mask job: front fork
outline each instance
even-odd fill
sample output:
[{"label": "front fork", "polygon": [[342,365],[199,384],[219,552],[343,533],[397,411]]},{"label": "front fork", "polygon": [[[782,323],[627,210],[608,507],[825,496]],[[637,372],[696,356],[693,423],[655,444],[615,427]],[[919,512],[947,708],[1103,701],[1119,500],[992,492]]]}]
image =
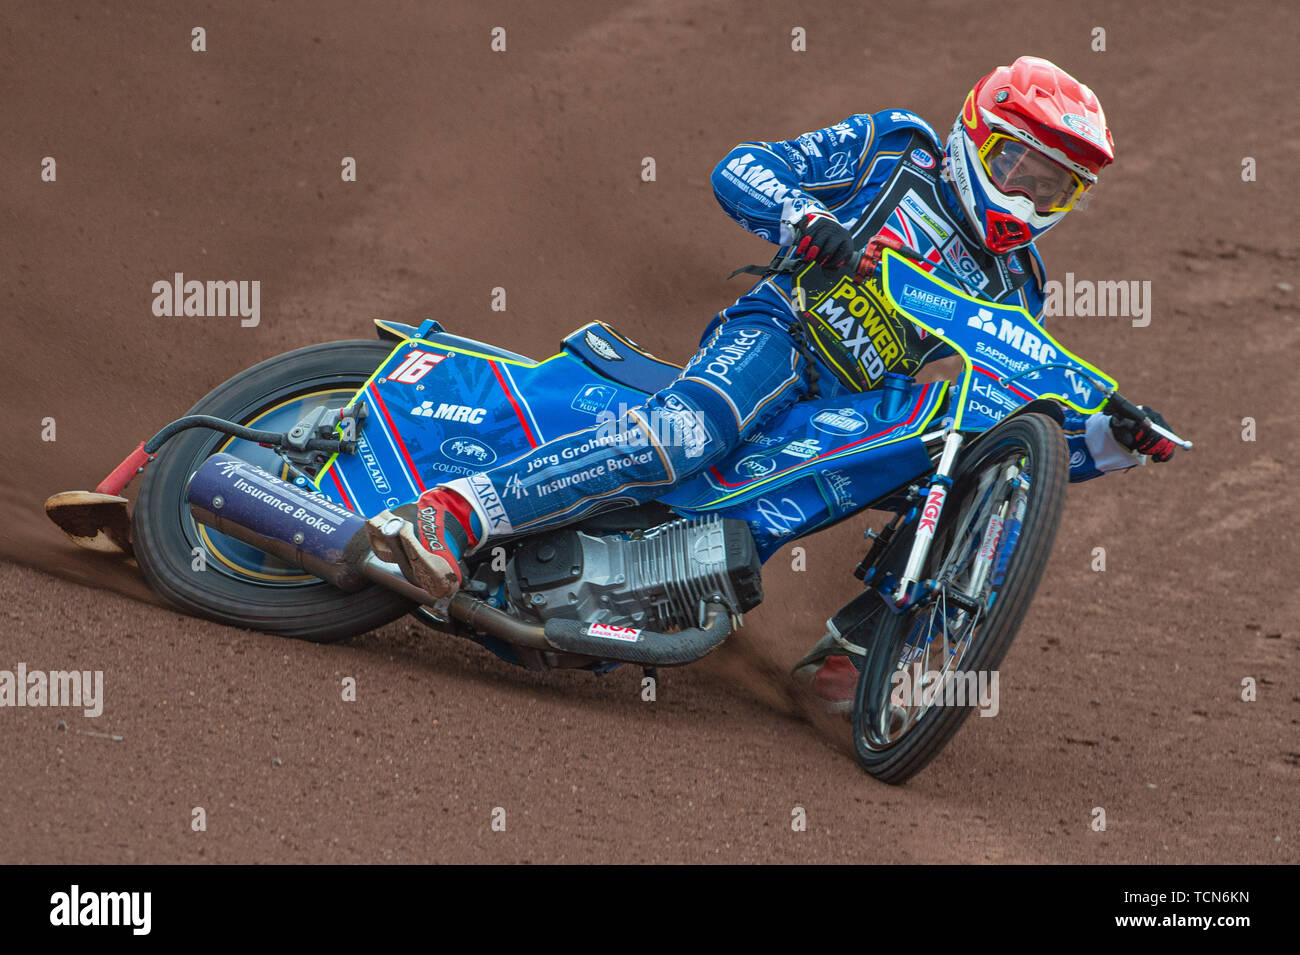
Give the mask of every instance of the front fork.
[{"label": "front fork", "polygon": [[951,476],[957,455],[963,442],[963,436],[955,430],[950,430],[945,437],[943,450],[926,495],[925,501],[918,519],[918,525],[902,577],[898,580],[892,594],[881,595],[895,610],[901,611],[921,595],[909,592],[919,581],[922,570],[928,557],[941,514],[953,481]]},{"label": "front fork", "polygon": [[[903,574],[897,581],[891,594],[881,591],[882,598],[896,611],[900,612],[926,596],[934,582],[928,581],[923,585],[920,578],[931,548],[940,517],[953,484],[951,474],[956,455],[962,444],[962,435],[950,431],[945,437],[944,449],[929,486]],[[979,610],[971,598],[982,591],[989,577],[993,573],[1005,526],[1010,520],[1017,528],[1024,515],[1024,499],[1022,495],[1017,502],[1005,501],[989,515],[969,571],[969,579],[963,582],[964,594],[954,592],[946,595],[963,611]],[[1012,462],[995,478],[998,485],[1025,481],[1020,466]],[[982,488],[984,492],[992,492],[993,488]]]}]

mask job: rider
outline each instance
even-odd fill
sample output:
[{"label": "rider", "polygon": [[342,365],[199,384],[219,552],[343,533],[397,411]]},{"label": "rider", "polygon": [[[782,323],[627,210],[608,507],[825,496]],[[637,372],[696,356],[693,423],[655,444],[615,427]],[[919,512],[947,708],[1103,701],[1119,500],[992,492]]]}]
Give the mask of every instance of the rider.
[{"label": "rider", "polygon": [[[1093,91],[1044,58],[1022,57],[980,79],[968,96],[944,146],[926,122],[903,108],[856,116],[785,142],[743,142],[724,157],[712,174],[713,191],[724,210],[743,227],[829,274],[857,265],[856,254],[874,236],[907,246],[974,294],[1018,304],[1041,319],[1044,301],[1042,262],[1033,243],[1072,209],[1113,159],[1113,139]],[[396,516],[404,519],[399,539],[417,583],[436,597],[448,596],[462,584],[461,559],[492,538],[568,523],[599,510],[652,500],[723,458],[767,420],[814,390],[824,397],[875,386],[883,376],[877,354],[852,319],[806,335],[788,273],[769,276],[716,316],[705,331],[700,348],[675,381],[623,416],[616,429],[605,426],[565,435],[493,469],[446,483],[370,520],[372,544],[382,559],[389,550],[379,529]],[[1161,435],[1095,414],[1085,419],[1065,410],[1072,481],[1171,457],[1175,446]],[[831,700],[849,698],[857,674],[847,657],[824,653],[807,662],[814,690]],[[888,367],[908,372],[947,353],[936,339],[919,338],[910,324],[888,315],[896,327],[910,331],[909,348]]]}]

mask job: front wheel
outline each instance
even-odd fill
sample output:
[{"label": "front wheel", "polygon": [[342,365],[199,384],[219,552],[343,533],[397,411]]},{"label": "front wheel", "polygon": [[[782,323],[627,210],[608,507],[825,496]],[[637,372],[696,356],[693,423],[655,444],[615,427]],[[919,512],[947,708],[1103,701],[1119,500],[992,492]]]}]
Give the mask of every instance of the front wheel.
[{"label": "front wheel", "polygon": [[[989,705],[989,692],[997,692],[996,673],[1029,607],[1054,544],[1065,499],[1069,470],[1067,447],[1059,425],[1047,416],[1030,413],[1006,420],[976,440],[960,458],[923,575],[936,583],[932,594],[904,612],[879,614],[859,677],[852,715],[855,751],[862,769],[885,782],[901,784],[925,767],[953,737],[975,705]],[[895,553],[904,557],[912,545],[914,523],[895,543]]]},{"label": "front wheel", "polygon": [[[282,460],[273,452],[252,442],[197,428],[170,440],[146,470],[133,512],[133,548],[144,577],[155,591],[182,610],[230,625],[320,642],[338,640],[382,626],[412,609],[414,604],[377,585],[352,593],[345,593],[298,568],[197,522],[190,513],[184,494],[190,477],[209,455],[224,451],[286,478]],[[270,359],[240,373],[199,401],[188,413],[213,415],[261,430],[286,432],[313,406],[344,407],[393,348],[380,341],[337,341],[303,348]]]}]

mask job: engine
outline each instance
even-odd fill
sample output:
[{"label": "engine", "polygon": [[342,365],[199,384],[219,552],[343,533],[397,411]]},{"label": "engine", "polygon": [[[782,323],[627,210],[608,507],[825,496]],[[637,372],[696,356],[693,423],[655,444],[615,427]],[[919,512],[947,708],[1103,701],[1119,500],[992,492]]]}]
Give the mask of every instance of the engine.
[{"label": "engine", "polygon": [[761,565],[753,538],[745,521],[713,517],[694,521],[678,520],[628,534],[598,536],[575,529],[560,530],[524,541],[516,550],[506,569],[506,590],[513,606],[543,619],[559,618],[666,631],[698,625],[703,601],[717,599],[738,615],[751,609],[762,601]]}]

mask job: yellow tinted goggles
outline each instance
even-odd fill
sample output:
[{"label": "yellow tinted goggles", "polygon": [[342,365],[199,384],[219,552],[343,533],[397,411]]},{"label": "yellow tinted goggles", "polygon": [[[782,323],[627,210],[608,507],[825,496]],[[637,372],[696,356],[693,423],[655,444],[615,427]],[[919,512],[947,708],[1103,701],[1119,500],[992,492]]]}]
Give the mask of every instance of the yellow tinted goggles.
[{"label": "yellow tinted goggles", "polygon": [[1017,139],[1002,133],[993,133],[979,151],[980,159],[991,182],[1003,193],[1022,195],[1032,200],[1036,212],[1042,215],[1070,210],[1091,184],[1081,176]]}]

